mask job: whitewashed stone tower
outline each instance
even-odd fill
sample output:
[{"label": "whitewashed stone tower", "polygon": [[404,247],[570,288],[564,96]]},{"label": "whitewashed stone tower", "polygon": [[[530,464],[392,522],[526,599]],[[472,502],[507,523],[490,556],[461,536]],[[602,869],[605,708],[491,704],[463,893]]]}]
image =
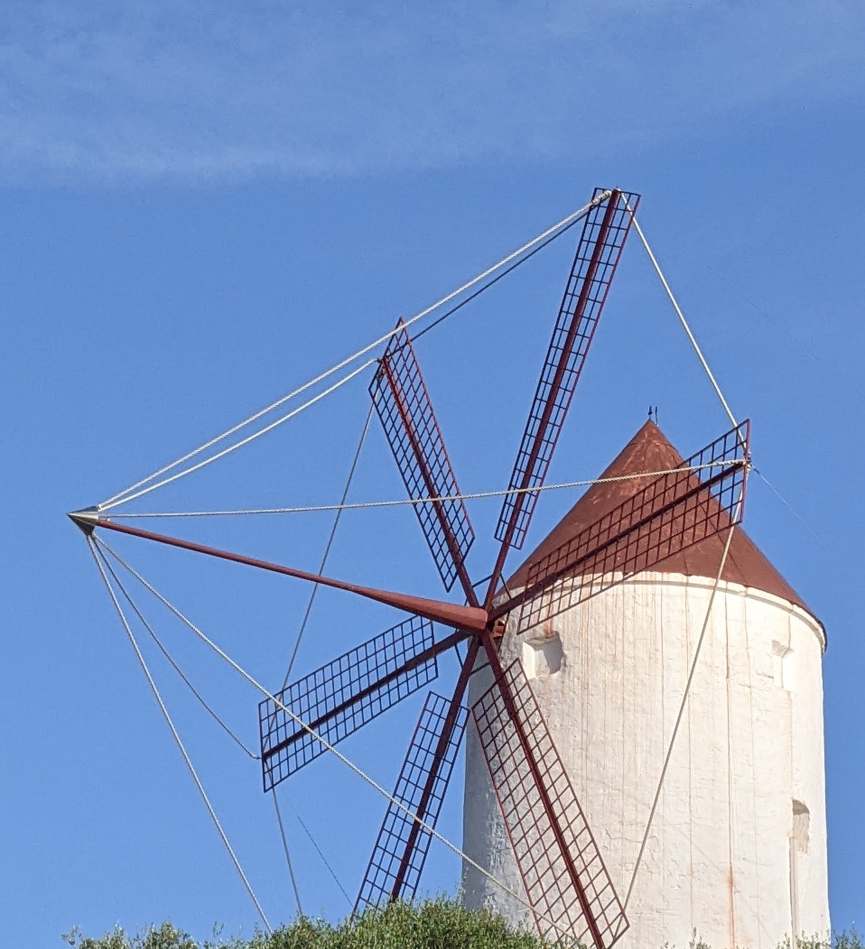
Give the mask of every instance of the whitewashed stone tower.
[{"label": "whitewashed stone tower", "polygon": [[[824,778],[822,655],[827,642],[821,623],[741,529],[737,528],[644,856],[627,909],[631,928],[617,945],[627,949],[658,949],[662,946],[773,949],[790,933],[824,934],[829,929]],[[504,664],[520,657],[622,900],[627,892],[690,664],[721,558],[724,538],[714,537],[579,605],[542,627],[516,634],[508,628],[501,647]],[[474,727],[468,729],[464,815],[464,850],[515,892],[523,892]],[[508,582],[512,593],[524,585],[527,566],[637,490],[637,481],[592,486]],[[604,476],[674,468],[683,460],[654,423],[647,422],[609,467]],[[468,906],[489,906],[514,922],[531,925],[526,909],[466,863],[463,869],[463,899]],[[470,702],[490,685],[487,670],[472,677]]]}]

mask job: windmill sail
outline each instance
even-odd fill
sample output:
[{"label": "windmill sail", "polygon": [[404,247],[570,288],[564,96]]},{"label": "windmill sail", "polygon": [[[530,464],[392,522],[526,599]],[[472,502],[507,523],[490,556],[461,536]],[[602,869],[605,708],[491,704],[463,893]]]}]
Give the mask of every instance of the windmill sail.
[{"label": "windmill sail", "polygon": [[[331,744],[337,743],[436,678],[438,670],[432,623],[418,616],[414,616],[365,642],[298,680],[275,695],[280,705],[268,699],[259,704],[259,715],[264,791],[269,790],[326,751],[326,747],[282,709],[283,705]],[[445,648],[452,644],[453,636],[439,645]]]},{"label": "windmill sail", "polygon": [[684,460],[678,470],[659,476],[571,538],[530,565],[523,590],[496,609],[494,616],[516,611],[518,629],[534,627],[622,581],[741,522],[749,467],[749,421],[745,421]]},{"label": "windmill sail", "polygon": [[501,681],[496,681],[471,708],[492,783],[521,877],[541,935],[553,941],[576,946],[592,942],[597,949],[607,949],[627,930],[627,920],[595,841],[519,660],[499,673]]},{"label": "windmill sail", "polygon": [[[448,699],[431,691],[427,697],[394,790],[394,798],[403,804],[411,814],[418,814],[428,826],[435,827],[468,717],[468,710],[458,704],[450,723],[448,714],[451,703]],[[396,898],[411,900],[416,893],[432,837],[429,829],[417,824],[405,810],[390,801],[355,905],[355,914],[370,906],[380,906]],[[429,780],[431,793],[425,795],[424,790]],[[439,745],[444,741],[444,747],[440,752]]]},{"label": "windmill sail", "polygon": [[[520,548],[523,543],[539,496],[526,490],[543,485],[578,381],[591,345],[632,220],[626,204],[636,211],[640,195],[613,190],[608,199],[596,205],[585,218],[578,246],[508,486],[523,493],[507,495],[502,507],[495,535],[505,548]],[[595,199],[604,189],[596,188],[594,194]]]},{"label": "windmill sail", "polygon": [[[456,479],[420,368],[407,331],[403,328],[392,336],[370,387],[370,394],[410,498],[452,498],[460,493]],[[455,499],[413,505],[415,512],[445,587],[449,591],[458,577],[468,601],[473,603],[474,593],[464,563],[475,537],[464,501]]]}]

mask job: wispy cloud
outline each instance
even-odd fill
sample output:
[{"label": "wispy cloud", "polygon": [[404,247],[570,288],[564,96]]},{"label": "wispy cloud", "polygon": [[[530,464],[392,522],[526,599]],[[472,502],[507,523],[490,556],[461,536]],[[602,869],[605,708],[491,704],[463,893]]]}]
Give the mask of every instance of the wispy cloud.
[{"label": "wispy cloud", "polygon": [[5,178],[40,175],[80,179],[219,178],[271,174],[294,177],[367,173],[517,157],[552,158],[651,139],[664,140],[734,120],[744,112],[784,110],[847,96],[863,86],[865,7],[858,0],[795,4],[773,0],[754,3],[659,0],[642,6],[623,0],[412,5],[372,3],[336,10],[333,5],[254,2],[239,4],[152,0],[147,4],[6,2],[0,23],[0,170]]}]

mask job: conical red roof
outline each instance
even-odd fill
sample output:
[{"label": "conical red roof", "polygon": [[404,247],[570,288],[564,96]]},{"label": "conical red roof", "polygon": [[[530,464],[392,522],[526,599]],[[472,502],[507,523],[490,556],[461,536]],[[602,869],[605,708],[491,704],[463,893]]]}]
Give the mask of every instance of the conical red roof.
[{"label": "conical red roof", "polygon": [[[570,539],[638,491],[646,482],[639,480],[625,480],[592,485],[580,499],[518,569],[508,582],[510,589],[524,586],[531,565]],[[811,612],[800,595],[792,588],[741,528],[736,528],[723,575],[724,580],[761,590],[787,600]],[[602,478],[672,469],[683,465],[683,458],[655,423],[648,420],[602,474]],[[724,534],[708,538],[652,567],[654,571],[712,578],[716,577],[725,541]]]}]

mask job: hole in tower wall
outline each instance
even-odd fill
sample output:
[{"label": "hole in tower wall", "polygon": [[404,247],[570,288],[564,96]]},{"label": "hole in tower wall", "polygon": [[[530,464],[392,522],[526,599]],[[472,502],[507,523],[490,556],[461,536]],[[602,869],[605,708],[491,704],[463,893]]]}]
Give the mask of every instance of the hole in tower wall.
[{"label": "hole in tower wall", "polygon": [[549,631],[522,643],[522,653],[521,658],[523,667],[528,678],[539,678],[555,674],[561,669],[564,659],[563,649],[560,635],[554,631]]}]

